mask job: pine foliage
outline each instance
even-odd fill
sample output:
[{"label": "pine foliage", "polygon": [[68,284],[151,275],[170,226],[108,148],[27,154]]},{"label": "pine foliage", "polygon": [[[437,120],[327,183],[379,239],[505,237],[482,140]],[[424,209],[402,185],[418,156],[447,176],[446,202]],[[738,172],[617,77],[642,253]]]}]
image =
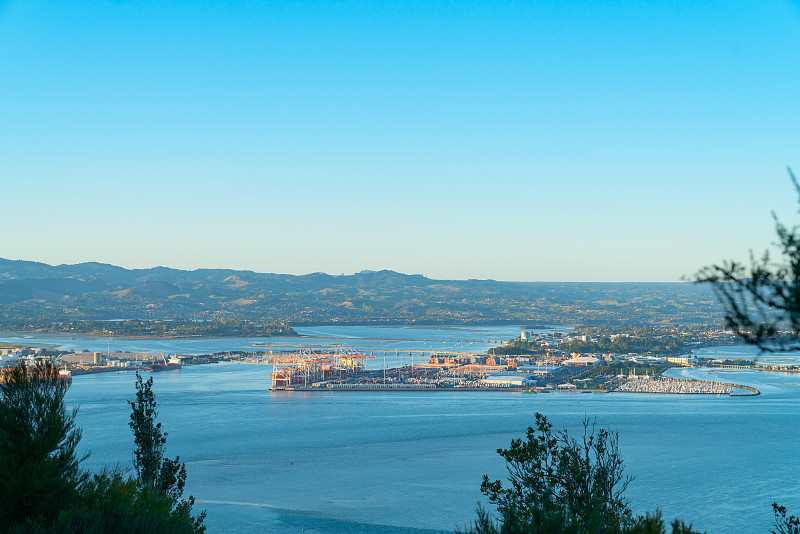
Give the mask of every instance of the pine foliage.
[{"label": "pine foliage", "polygon": [[86,474],[80,469],[76,449],[82,433],[75,423],[77,410],[67,411],[64,406],[64,400],[69,384],[59,376],[58,368],[48,362],[29,367],[22,361],[18,366],[5,370],[0,388],[0,531],[6,531],[11,526],[24,521],[45,524],[53,520],[61,510],[75,502],[81,486],[86,479]]}]

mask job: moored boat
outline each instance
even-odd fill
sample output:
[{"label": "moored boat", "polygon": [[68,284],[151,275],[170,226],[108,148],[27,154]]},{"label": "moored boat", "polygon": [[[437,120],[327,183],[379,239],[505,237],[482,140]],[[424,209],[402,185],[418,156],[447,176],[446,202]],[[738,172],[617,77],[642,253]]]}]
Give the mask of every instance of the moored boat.
[{"label": "moored boat", "polygon": [[151,366],[151,372],[158,372],[163,371],[176,370],[181,369],[182,365],[181,358],[177,357],[172,357],[168,360],[162,356],[164,361],[160,363],[153,363]]}]

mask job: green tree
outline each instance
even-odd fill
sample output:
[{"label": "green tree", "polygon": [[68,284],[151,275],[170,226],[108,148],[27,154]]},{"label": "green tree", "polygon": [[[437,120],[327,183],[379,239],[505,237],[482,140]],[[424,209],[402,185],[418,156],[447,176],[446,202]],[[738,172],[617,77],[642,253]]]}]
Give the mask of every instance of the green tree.
[{"label": "green tree", "polygon": [[[82,433],[75,423],[77,409],[67,412],[63,401],[70,383],[59,377],[58,368],[47,362],[30,367],[21,362],[17,367],[5,370],[0,383],[0,531],[18,534],[52,534],[65,532],[139,534],[198,534],[206,531],[203,523],[205,512],[196,518],[190,514],[194,499],[181,500],[186,474],[183,462],[162,458],[166,435],[155,421],[157,414],[151,379],[144,384],[138,376],[137,397],[131,422],[137,442],[135,457],[138,478],[125,477],[118,469],[90,476],[80,468],[76,450]],[[150,452],[144,451],[142,445],[150,443]]]},{"label": "green tree", "polygon": [[[134,434],[135,451],[133,463],[139,487],[145,490],[152,490],[168,498],[172,504],[171,511],[173,515],[189,515],[195,498],[182,499],[186,476],[185,464],[177,457],[173,460],[164,457],[164,449],[167,433],[163,431],[161,423],[157,421],[157,404],[152,389],[153,380],[152,376],[145,382],[137,371],[136,378],[136,401],[129,401],[132,411],[129,424]],[[196,519],[195,525],[197,532],[202,532],[206,529],[203,525],[206,512],[202,512]]]},{"label": "green tree", "polygon": [[[776,262],[772,259],[767,249],[759,259],[750,253],[750,266],[731,260],[703,268],[694,276],[697,282],[710,284],[724,310],[726,323],[746,343],[757,346],[763,351],[779,351],[800,350],[800,226],[788,227],[781,223],[773,212],[780,256]],[[773,502],[774,524],[773,534],[800,534],[800,519],[792,515],[787,516],[787,509]],[[800,185],[791,169],[787,169],[791,180],[800,201]]]},{"label": "green tree", "polygon": [[[545,416],[536,412],[536,428],[529,427],[525,439],[513,439],[509,448],[496,451],[506,460],[509,486],[504,487],[502,482],[484,477],[481,490],[498,509],[495,517],[479,506],[476,519],[467,532],[477,534],[662,534],[666,531],[659,512],[634,519],[624,492],[633,478],[625,474],[619,450],[617,433],[597,429],[585,419],[582,439],[575,439],[565,431],[555,432]],[[672,534],[697,534],[677,519],[673,524]]]},{"label": "green tree", "polygon": [[560,532],[611,532],[611,526],[630,523],[631,511],[622,494],[632,478],[624,474],[623,463],[619,455],[617,435],[602,429],[595,435],[594,426],[584,419],[584,435],[580,442],[564,431],[554,432],[552,426],[542,414],[536,413],[536,428],[528,428],[525,440],[513,439],[509,449],[499,449],[498,452],[506,461],[510,487],[504,488],[501,481],[492,481],[485,475],[480,489],[496,507],[504,524],[527,525],[529,532]]},{"label": "green tree", "polygon": [[11,530],[9,534],[61,534],[65,533],[100,534],[110,533],[121,534],[195,534],[203,531],[197,529],[196,521],[186,509],[175,514],[171,499],[154,489],[140,487],[136,479],[124,476],[120,471],[105,471],[95,475],[84,485],[79,499],[76,504],[62,511],[54,522],[48,526],[24,524]]},{"label": "green tree", "polygon": [[774,516],[774,520],[773,524],[774,528],[771,532],[773,534],[800,534],[800,518],[792,515],[787,515],[787,509],[783,506],[773,503],[772,505]]},{"label": "green tree", "polygon": [[48,362],[29,367],[23,361],[16,366],[5,371],[0,389],[0,531],[7,531],[14,525],[22,523],[48,524],[64,509],[76,501],[87,475],[80,469],[76,449],[82,432],[75,424],[77,409],[67,412],[63,401],[70,383],[59,377],[58,368]]},{"label": "green tree", "polygon": [[8,531],[9,534],[63,534],[67,532],[79,532],[83,534],[104,534],[110,532],[117,534],[195,534],[203,531],[197,529],[196,521],[186,510],[176,513],[172,510],[173,501],[155,489],[140,487],[136,479],[126,476],[118,470],[112,470],[93,475],[84,485],[76,503],[61,511],[53,523],[45,526],[28,523],[20,524]]},{"label": "green tree", "polygon": [[[746,343],[755,345],[764,351],[800,349],[800,226],[787,227],[778,220],[777,216],[773,213],[778,241],[779,259],[774,260],[767,249],[760,258],[751,253],[749,265],[731,260],[702,268],[694,277],[697,282],[709,284],[723,307],[727,325]],[[796,191],[800,197],[800,185],[790,168],[789,175]]]}]

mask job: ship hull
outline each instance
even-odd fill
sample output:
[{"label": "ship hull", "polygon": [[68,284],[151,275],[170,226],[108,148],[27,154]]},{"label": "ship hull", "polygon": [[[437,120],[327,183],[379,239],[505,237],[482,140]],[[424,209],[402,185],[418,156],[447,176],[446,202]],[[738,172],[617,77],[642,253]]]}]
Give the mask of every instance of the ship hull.
[{"label": "ship hull", "polygon": [[150,367],[152,372],[156,372],[174,370],[178,370],[182,367],[181,364],[171,364],[154,364]]}]

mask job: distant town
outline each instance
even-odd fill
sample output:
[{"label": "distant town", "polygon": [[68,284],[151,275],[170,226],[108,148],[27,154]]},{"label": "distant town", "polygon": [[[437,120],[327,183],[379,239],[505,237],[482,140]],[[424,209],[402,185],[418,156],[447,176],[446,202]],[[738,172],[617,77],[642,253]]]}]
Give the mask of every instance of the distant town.
[{"label": "distant town", "polygon": [[[367,369],[363,362],[368,355],[343,352],[297,353],[273,358],[273,390],[311,390],[320,389],[371,390],[440,389],[549,391],[560,390],[605,391],[632,391],[652,393],[684,393],[733,394],[736,389],[758,393],[744,386],[697,381],[671,380],[661,376],[666,369],[702,365],[735,367],[740,369],[761,368],[757,363],[701,358],[691,354],[691,350],[704,347],[735,344],[733,333],[698,327],[687,329],[672,327],[640,327],[629,331],[600,329],[580,329],[573,333],[521,331],[520,336],[484,354],[451,353],[439,351],[394,351],[407,355],[409,364],[389,369]],[[661,348],[660,352],[649,350],[621,352],[594,352],[590,350],[610,343],[625,346],[651,346]],[[785,370],[799,371],[796,366],[784,366]],[[413,364],[414,355],[423,362]]]},{"label": "distant town", "polygon": [[54,266],[41,263],[0,259],[0,331],[136,338],[233,337],[298,337],[292,326],[333,325],[474,325],[527,324],[518,336],[482,353],[431,350],[394,351],[389,368],[376,363],[384,354],[358,352],[350,348],[283,351],[224,352],[200,355],[125,352],[65,351],[27,347],[3,347],[0,365],[46,358],[56,362],[68,375],[135,370],[177,371],[184,366],[239,361],[271,364],[272,390],[403,390],[407,389],[496,390],[543,392],[558,390],[724,394],[734,392],[735,387],[667,380],[663,374],[669,368],[700,365],[746,369],[778,369],[797,373],[797,366],[749,361],[729,361],[702,357],[697,348],[737,344],[737,338],[725,329],[720,306],[707,286],[689,283],[524,283],[487,280],[438,280],[388,271],[365,271],[351,275],[333,276],[321,273],[298,276],[215,269],[192,271],[164,268],[133,270],[97,263]]},{"label": "distant town", "polygon": [[[796,365],[701,357],[691,352],[704,347],[736,344],[736,336],[724,330],[699,326],[689,327],[663,326],[659,327],[601,328],[578,328],[571,332],[522,330],[519,336],[483,354],[434,350],[396,350],[361,352],[345,347],[323,350],[228,352],[204,355],[191,355],[125,352],[65,351],[11,345],[0,349],[0,365],[14,365],[21,360],[31,363],[43,359],[54,361],[71,376],[92,373],[146,370],[155,371],[177,371],[185,365],[212,364],[227,361],[272,364],[272,389],[276,391],[299,390],[401,390],[417,389],[476,390],[496,390],[542,392],[557,390],[680,393],[732,394],[740,385],[666,379],[661,375],[669,368],[698,366],[800,372]],[[367,364],[368,360],[384,359],[387,353],[401,358],[402,365],[389,368]]]}]

